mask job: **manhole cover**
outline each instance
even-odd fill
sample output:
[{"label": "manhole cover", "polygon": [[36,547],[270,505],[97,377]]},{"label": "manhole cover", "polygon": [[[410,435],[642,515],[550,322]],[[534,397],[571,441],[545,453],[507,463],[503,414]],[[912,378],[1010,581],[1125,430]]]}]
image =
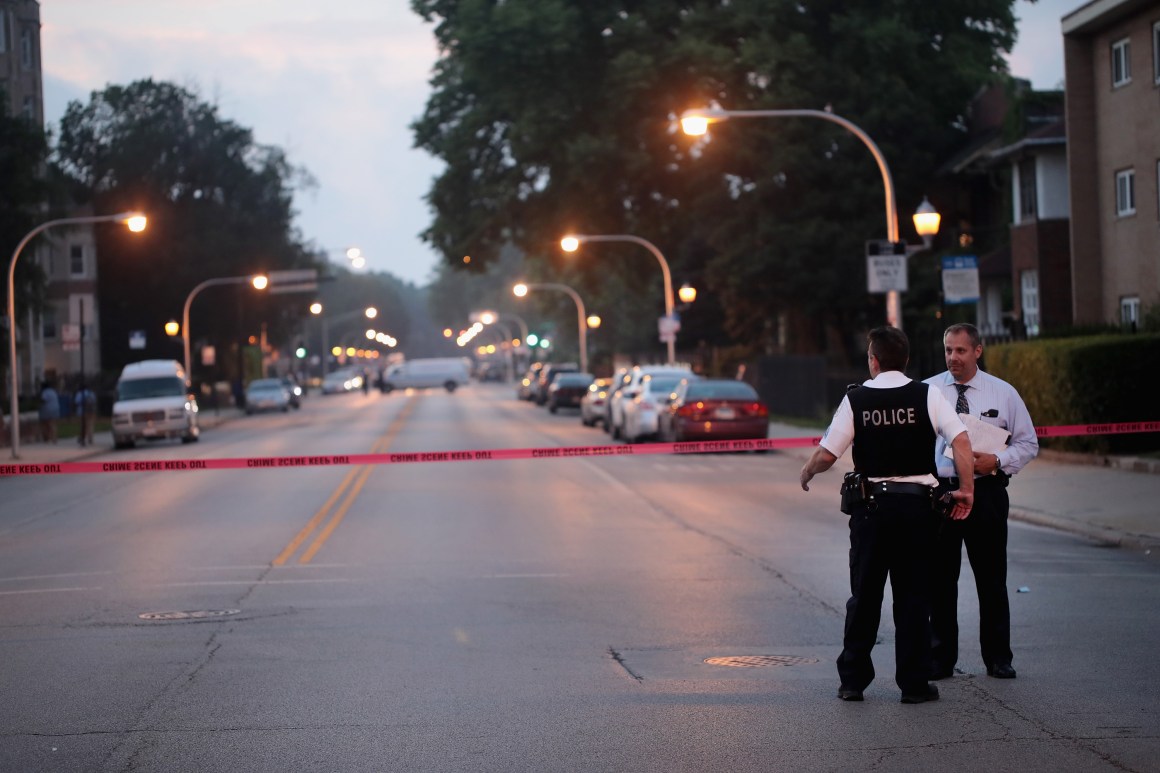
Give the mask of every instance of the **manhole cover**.
[{"label": "manhole cover", "polygon": [[730,667],[751,668],[779,666],[807,665],[819,662],[817,658],[773,655],[755,655],[753,656],[735,656],[713,657],[705,659],[704,663],[711,665]]},{"label": "manhole cover", "polygon": [[241,610],[235,609],[227,609],[225,610],[206,610],[150,612],[140,614],[138,617],[144,620],[190,620],[214,618],[239,614]]}]

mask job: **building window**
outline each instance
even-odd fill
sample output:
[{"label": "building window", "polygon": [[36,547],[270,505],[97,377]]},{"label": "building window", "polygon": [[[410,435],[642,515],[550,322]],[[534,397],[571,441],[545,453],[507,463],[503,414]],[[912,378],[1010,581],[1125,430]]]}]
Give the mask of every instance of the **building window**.
[{"label": "building window", "polygon": [[1154,83],[1160,86],[1160,21],[1153,23],[1152,33],[1153,53],[1154,75]]},{"label": "building window", "polygon": [[1038,270],[1021,271],[1020,275],[1022,320],[1028,337],[1035,337],[1039,335],[1040,321],[1040,316],[1038,290]]},{"label": "building window", "polygon": [[1121,87],[1131,82],[1130,53],[1130,40],[1126,38],[1112,44],[1111,55],[1112,83],[1113,87]]},{"label": "building window", "polygon": [[22,108],[22,114],[25,119],[31,120],[35,120],[35,101],[33,97],[25,95],[23,99]]},{"label": "building window", "polygon": [[1116,214],[1121,217],[1135,214],[1136,210],[1134,191],[1134,169],[1128,169],[1116,172]]},{"label": "building window", "polygon": [[24,69],[31,69],[33,65],[33,30],[29,27],[25,27],[21,32],[20,40],[21,46],[20,57],[21,55],[21,64]]},{"label": "building window", "polygon": [[58,336],[58,324],[56,310],[50,307],[44,309],[42,316],[42,338],[45,340],[55,340]]},{"label": "building window", "polygon": [[9,30],[8,17],[8,13],[5,9],[0,9],[0,53],[5,53],[8,49]]},{"label": "building window", "polygon": [[1036,162],[1034,158],[1029,158],[1021,161],[1018,166],[1019,180],[1019,202],[1021,219],[1035,219],[1037,215],[1037,195],[1036,172]]},{"label": "building window", "polygon": [[1138,296],[1126,296],[1121,298],[1120,303],[1121,324],[1135,330],[1139,325],[1140,300]]},{"label": "building window", "polygon": [[69,261],[70,273],[73,277],[86,275],[85,268],[84,249],[83,245],[75,244],[70,246]]}]

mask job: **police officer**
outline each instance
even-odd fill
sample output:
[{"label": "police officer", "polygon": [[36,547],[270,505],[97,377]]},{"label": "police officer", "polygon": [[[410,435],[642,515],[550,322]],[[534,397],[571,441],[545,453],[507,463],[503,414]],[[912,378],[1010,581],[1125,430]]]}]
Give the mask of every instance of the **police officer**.
[{"label": "police officer", "polygon": [[[974,452],[973,472],[975,499],[970,518],[940,530],[935,549],[935,575],[931,617],[932,637],[933,679],[952,677],[958,656],[957,591],[964,542],[974,575],[979,601],[981,654],[989,677],[1015,678],[1010,641],[1010,612],[1006,585],[1007,563],[1006,553],[1009,500],[1006,488],[1009,479],[1038,454],[1038,441],[1031,418],[1019,394],[1010,384],[981,370],[977,364],[984,351],[978,330],[971,324],[955,324],[946,329],[943,339],[947,371],[926,380],[949,400],[960,414],[969,414],[1010,433],[1009,447],[996,453]],[[962,476],[955,477],[954,468],[944,454],[945,443],[936,444],[936,463],[941,487],[948,489],[959,487]]]},{"label": "police officer", "polygon": [[855,471],[865,478],[864,495],[850,505],[850,563],[851,596],[847,604],[843,650],[837,661],[841,700],[859,702],[875,674],[870,654],[876,639],[887,576],[892,584],[896,633],[896,682],[902,692],[902,703],[921,703],[938,699],[938,689],[930,683],[929,564],[939,519],[934,510],[935,466],[929,452],[937,434],[951,443],[956,466],[968,482],[952,494],[954,506],[950,517],[960,520],[968,515],[973,501],[970,475],[972,455],[967,432],[951,406],[937,390],[904,376],[910,348],[905,334],[894,327],[878,327],[868,334],[868,362],[871,379],[846,394],[820,444],[800,471],[801,487],[808,492],[808,482],[818,473],[829,469],[852,444]]}]

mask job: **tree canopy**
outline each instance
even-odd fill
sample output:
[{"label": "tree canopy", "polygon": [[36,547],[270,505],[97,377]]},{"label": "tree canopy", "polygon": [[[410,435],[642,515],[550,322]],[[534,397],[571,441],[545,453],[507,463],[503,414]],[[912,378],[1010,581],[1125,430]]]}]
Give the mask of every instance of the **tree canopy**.
[{"label": "tree canopy", "polygon": [[[188,89],[168,83],[144,80],[91,93],[88,103],[70,102],[61,123],[55,161],[73,184],[79,201],[92,201],[97,211],[141,210],[149,215],[149,229],[140,235],[98,231],[102,301],[103,357],[107,367],[115,367],[130,357],[124,345],[130,330],[160,331],[165,321],[180,317],[186,296],[201,280],[315,266],[315,259],[293,227],[293,192],[313,184],[307,172],[291,164],[282,149],[257,143],[250,130],[220,116],[216,108]],[[225,352],[263,329],[274,343],[286,338],[297,325],[306,304],[296,295],[260,295],[240,286],[213,290],[218,297],[201,300],[191,308],[192,334]],[[160,340],[144,355],[174,356],[171,344]]]},{"label": "tree canopy", "polygon": [[[564,262],[555,243],[566,231],[633,234],[657,243],[669,258],[675,276],[691,276],[717,300],[728,337],[758,346],[785,318],[798,319],[799,346],[822,350],[827,333],[852,331],[881,315],[881,298],[866,296],[862,243],[886,236],[882,182],[873,159],[858,139],[836,126],[809,119],[738,120],[714,126],[711,140],[696,142],[681,135],[674,121],[686,108],[716,105],[728,110],[805,108],[830,110],[858,124],[881,148],[891,167],[901,212],[910,214],[948,150],[963,139],[966,106],[978,89],[1004,73],[1003,54],[1014,42],[1013,0],[974,0],[970,2],[791,0],[412,0],[413,9],[434,26],[441,52],[426,109],[413,126],[416,143],[447,163],[427,195],[435,217],[423,236],[454,266],[485,266],[509,239],[552,275],[572,278],[595,296],[632,294],[659,300],[659,276],[633,246],[602,245],[598,256]],[[645,319],[657,311],[652,300],[641,303]]]}]

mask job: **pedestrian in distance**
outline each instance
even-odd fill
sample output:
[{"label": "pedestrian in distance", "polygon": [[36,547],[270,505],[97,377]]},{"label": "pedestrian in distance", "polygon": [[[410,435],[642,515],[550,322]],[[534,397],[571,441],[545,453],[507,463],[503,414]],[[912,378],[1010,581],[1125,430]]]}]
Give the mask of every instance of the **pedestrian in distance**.
[{"label": "pedestrian in distance", "polygon": [[877,637],[886,580],[891,580],[895,629],[896,683],[901,690],[903,703],[916,704],[939,699],[937,687],[930,683],[930,561],[939,522],[936,471],[930,450],[937,435],[953,448],[955,466],[969,482],[950,495],[943,511],[955,520],[967,517],[973,502],[969,474],[973,462],[967,431],[951,406],[937,390],[904,376],[910,348],[904,332],[892,327],[878,327],[868,334],[868,365],[871,379],[847,392],[817,448],[800,471],[800,484],[806,492],[814,475],[829,469],[852,446],[854,472],[847,474],[842,487],[842,511],[849,515],[851,596],[847,602],[843,649],[836,663],[840,680],[839,699],[859,702],[875,675],[871,652]]},{"label": "pedestrian in distance", "polygon": [[60,417],[60,399],[58,393],[49,381],[43,381],[40,396],[40,404],[38,414],[41,430],[41,437],[44,442],[57,443],[57,424]]},{"label": "pedestrian in distance", "polygon": [[96,396],[88,387],[82,384],[74,396],[75,410],[79,418],[80,428],[78,435],[78,442],[81,446],[92,445],[94,441],[93,437],[96,415]]},{"label": "pedestrian in distance", "polygon": [[[1006,585],[1009,500],[1007,488],[1010,479],[1038,454],[1037,434],[1024,402],[1014,387],[978,367],[984,349],[977,327],[966,323],[949,326],[942,337],[947,371],[925,380],[956,406],[956,412],[974,417],[985,423],[1004,430],[1011,436],[1006,448],[993,452],[978,450],[973,453],[974,503],[970,517],[941,529],[935,547],[935,574],[932,604],[932,678],[938,680],[952,677],[958,658],[957,602],[962,550],[965,543],[979,599],[981,656],[988,675],[997,678],[1016,678],[1012,662],[1009,598]],[[957,476],[944,453],[945,446],[941,441],[936,444],[935,457],[941,490],[952,490],[960,487],[963,475]]]}]

